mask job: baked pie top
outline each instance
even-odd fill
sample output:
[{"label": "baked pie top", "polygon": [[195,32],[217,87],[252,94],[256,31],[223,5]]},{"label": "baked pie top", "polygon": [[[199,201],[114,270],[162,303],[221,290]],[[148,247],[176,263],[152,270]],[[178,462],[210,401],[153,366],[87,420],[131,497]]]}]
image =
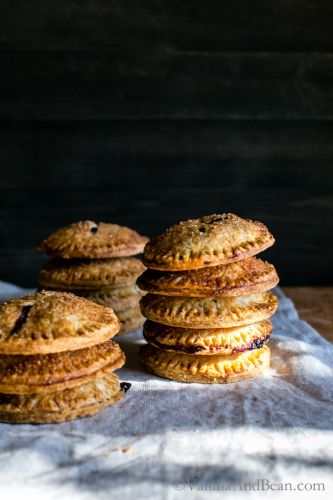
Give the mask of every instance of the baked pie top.
[{"label": "baked pie top", "polygon": [[125,357],[118,344],[110,340],[103,343],[83,349],[58,353],[35,355],[0,355],[0,393],[10,393],[19,394],[43,392],[52,392],[84,383],[103,374],[114,370],[124,365]]},{"label": "baked pie top", "polygon": [[15,298],[6,303],[0,304],[0,354],[37,354],[73,350],[94,345],[107,340],[114,336],[119,331],[120,325],[118,319],[112,310],[70,293],[49,291],[43,291],[34,293],[25,297]]},{"label": "baked pie top", "polygon": [[47,288],[58,288],[63,287],[68,289],[100,287],[120,287],[133,284],[140,275],[145,269],[142,263],[139,259],[132,257],[121,257],[110,259],[78,260],[65,260],[57,258],[51,260],[42,267],[39,277],[39,286]]},{"label": "baked pie top", "polygon": [[134,230],[127,227],[106,223],[97,223],[87,220],[71,224],[59,229],[53,233],[46,239],[39,244],[38,249],[46,254],[63,258],[89,258],[91,259],[120,257],[129,256],[141,253],[148,239],[147,237],[141,235]]},{"label": "baked pie top", "polygon": [[143,316],[152,321],[172,326],[184,328],[228,328],[236,326],[246,325],[267,319],[275,313],[278,305],[278,298],[270,292],[265,292],[251,295],[228,298],[188,298],[167,296],[148,294],[141,299],[140,305]]},{"label": "baked pie top", "polygon": [[273,245],[275,239],[269,232],[265,225],[259,222],[240,218],[232,213],[210,215],[197,219],[183,221],[171,227],[157,237],[151,239],[145,246],[143,262],[148,268],[160,270],[177,271],[188,270],[228,263],[252,256]]},{"label": "baked pie top", "polygon": [[255,257],[249,257],[249,258],[227,264],[187,271],[179,272],[166,272],[154,270],[147,270],[140,276],[137,282],[141,289],[150,293],[169,295],[195,297],[211,297],[215,296],[222,297],[245,295],[253,293],[263,292],[275,287],[278,283],[279,279],[274,266]]}]

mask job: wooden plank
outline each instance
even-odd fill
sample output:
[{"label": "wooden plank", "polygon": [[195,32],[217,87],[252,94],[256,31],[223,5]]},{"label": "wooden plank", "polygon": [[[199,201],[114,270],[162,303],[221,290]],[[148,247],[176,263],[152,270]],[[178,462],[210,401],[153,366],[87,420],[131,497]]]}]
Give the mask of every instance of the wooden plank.
[{"label": "wooden plank", "polygon": [[300,318],[308,322],[322,335],[331,342],[333,342],[333,287],[285,287],[283,290],[294,302],[298,311]]},{"label": "wooden plank", "polygon": [[258,0],[254,3],[247,0],[197,2],[191,0],[160,2],[149,0],[96,0],[82,3],[78,0],[61,0],[46,3],[42,0],[32,0],[25,2],[18,0],[11,0],[11,2],[3,2],[0,8],[1,26],[1,48],[64,48],[121,47],[133,52],[146,51],[222,51],[226,50],[235,51],[259,50],[272,51],[324,51],[333,49],[332,26],[333,5],[330,1],[307,0]]},{"label": "wooden plank", "polygon": [[333,157],[332,122],[228,122],[206,121],[142,122],[130,121],[93,124],[41,124],[3,128],[0,149],[2,179],[0,187],[0,278],[33,286],[38,258],[33,249],[39,240],[58,227],[73,221],[88,218],[99,221],[113,221],[131,226],[149,235],[154,235],[178,220],[215,212],[230,211],[266,222],[278,239],[276,245],[263,256],[276,264],[283,284],[329,284],[333,282],[333,268],[326,263],[331,261],[333,206],[333,179],[331,174]]},{"label": "wooden plank", "polygon": [[328,54],[206,53],[154,55],[117,50],[111,51],[93,51],[24,51],[0,53],[0,120],[85,120],[142,119],[333,119],[333,53]]},{"label": "wooden plank", "polygon": [[[182,183],[200,187],[202,182],[208,187],[215,189],[221,187],[216,184],[216,179],[223,180],[223,188],[242,187],[244,177],[250,188],[272,189],[276,191],[297,187],[322,194],[323,199],[332,193],[333,180],[330,174],[333,156],[333,123],[329,121],[316,122],[288,121],[227,121],[205,120],[200,121],[174,120],[170,121],[121,121],[94,123],[69,122],[55,123],[0,123],[0,151],[2,175],[0,189],[39,188],[103,188],[121,184],[131,185],[141,191],[153,186],[157,189],[172,188]],[[282,175],[278,168],[285,170]],[[202,178],[206,168],[208,173]]]}]

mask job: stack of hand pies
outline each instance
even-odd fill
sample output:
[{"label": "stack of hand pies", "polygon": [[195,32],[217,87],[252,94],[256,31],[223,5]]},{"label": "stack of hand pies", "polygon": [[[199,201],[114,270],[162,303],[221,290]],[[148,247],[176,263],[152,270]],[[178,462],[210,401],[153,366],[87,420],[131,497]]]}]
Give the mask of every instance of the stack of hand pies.
[{"label": "stack of hand pies", "polygon": [[41,291],[22,298],[16,298],[0,305],[0,421],[12,423],[54,423],[94,414],[119,400],[130,386],[126,383],[120,384],[119,378],[112,372],[124,364],[125,357],[119,346],[110,339],[119,331],[120,323],[112,310],[69,293]]},{"label": "stack of hand pies", "polygon": [[39,289],[62,291],[68,291],[97,303],[113,309],[121,322],[121,333],[128,333],[141,327],[143,323],[143,318],[140,311],[139,303],[142,293],[136,285],[136,279],[145,269],[141,261],[133,256],[142,252],[147,239],[132,229],[114,224],[97,223],[90,221],[81,221],[59,229],[40,244],[38,248],[54,258],[42,267],[39,277]]},{"label": "stack of hand pies", "polygon": [[277,285],[279,279],[274,266],[253,256],[274,244],[274,238],[262,223],[243,219],[233,214],[204,216],[200,219],[181,222],[150,241],[145,247],[143,261],[148,269],[138,280],[139,287],[149,293],[141,299],[141,311],[147,319],[144,325],[144,336],[148,343],[141,348],[141,359],[145,368],[156,375],[183,382],[216,383],[233,382],[256,376],[270,365],[270,351],[266,343],[273,327],[269,319],[277,310],[278,298],[268,291]]}]

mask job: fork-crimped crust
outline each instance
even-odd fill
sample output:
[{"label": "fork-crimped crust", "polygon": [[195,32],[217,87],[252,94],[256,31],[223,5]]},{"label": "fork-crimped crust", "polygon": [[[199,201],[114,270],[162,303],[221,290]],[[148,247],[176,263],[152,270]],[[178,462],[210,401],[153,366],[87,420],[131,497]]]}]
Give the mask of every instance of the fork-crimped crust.
[{"label": "fork-crimped crust", "polygon": [[218,265],[240,260],[254,255],[273,245],[275,239],[269,232],[265,225],[260,222],[243,219],[230,213],[210,215],[197,219],[183,221],[173,226],[147,243],[144,250],[143,262],[148,268],[160,270],[175,271],[189,270]]},{"label": "fork-crimped crust", "polygon": [[254,377],[262,373],[270,365],[270,351],[267,345],[260,349],[244,351],[240,353],[227,356],[220,355],[208,356],[196,356],[185,354],[166,352],[148,344],[141,347],[140,356],[144,367],[150,372],[161,377],[182,382],[193,382],[209,384],[216,383],[228,383],[235,382]]},{"label": "fork-crimped crust", "polygon": [[109,373],[100,378],[92,380],[87,383],[74,387],[55,392],[43,394],[30,394],[24,395],[0,394],[0,421],[11,423],[57,423],[76,418],[92,415],[104,408],[111,405],[121,398],[124,394],[120,387],[119,379],[114,373]]},{"label": "fork-crimped crust", "polygon": [[168,272],[164,271],[150,270],[145,271],[139,278],[137,282],[141,289],[150,293],[174,296],[203,297],[229,297],[264,292],[273,288],[278,284],[279,279],[274,266],[255,257],[249,257],[249,258],[227,264],[187,271]]},{"label": "fork-crimped crust", "polygon": [[94,378],[100,378],[102,374],[111,372],[123,366],[125,357],[118,344],[110,340],[101,344],[83,349],[58,353],[25,356],[21,355],[0,355],[0,393],[15,394],[21,394],[53,392],[85,383]]},{"label": "fork-crimped crust", "polygon": [[201,328],[226,328],[244,325],[254,323],[271,317],[276,311],[278,304],[278,298],[270,292],[266,292],[246,296],[227,298],[202,298],[176,297],[148,294],[141,299],[140,304],[143,316],[153,321],[164,324],[178,327]]},{"label": "fork-crimped crust", "polygon": [[273,326],[269,320],[265,320],[249,325],[231,328],[197,329],[174,327],[157,323],[147,320],[144,325],[143,331],[144,337],[148,342],[163,350],[182,353],[197,355],[233,354],[247,350],[260,348],[268,341]]},{"label": "fork-crimped crust", "polygon": [[132,285],[145,269],[141,261],[134,257],[120,257],[112,259],[74,260],[70,259],[66,260],[57,258],[52,259],[43,266],[39,275],[39,284],[40,288],[51,289],[60,289],[69,291],[71,289],[88,289],[104,287],[114,288]]},{"label": "fork-crimped crust", "polygon": [[59,229],[53,233],[46,239],[39,244],[38,249],[43,252],[49,255],[64,258],[88,258],[92,259],[130,256],[141,253],[148,239],[147,237],[141,235],[134,230],[124,226],[120,226],[116,224],[102,223],[87,220],[74,223]]},{"label": "fork-crimped crust", "polygon": [[110,339],[119,331],[120,323],[111,308],[107,308],[70,293],[49,291],[43,291],[34,293],[25,297],[12,299],[6,303],[0,304],[0,354],[38,354],[79,349],[97,344]]}]

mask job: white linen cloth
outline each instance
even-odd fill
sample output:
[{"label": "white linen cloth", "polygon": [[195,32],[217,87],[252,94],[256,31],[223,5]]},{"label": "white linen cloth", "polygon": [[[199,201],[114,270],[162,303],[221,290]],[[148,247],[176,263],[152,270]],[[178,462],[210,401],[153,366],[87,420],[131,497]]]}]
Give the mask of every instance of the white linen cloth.
[{"label": "white linen cloth", "polygon": [[[126,368],[117,371],[121,380],[131,382],[132,387],[122,400],[95,416],[55,425],[18,425],[0,424],[0,494],[3,499],[21,498],[74,500],[79,499],[171,499],[196,498],[223,499],[284,497],[289,498],[333,498],[332,466],[333,462],[333,345],[320,336],[310,325],[299,319],[293,303],[278,290],[280,306],[273,320],[274,328],[270,343],[272,354],[271,368],[259,378],[228,385],[206,385],[177,383],[159,378],[144,372],[138,360],[138,347],[143,342],[141,331],[118,339],[127,356]],[[25,292],[0,282],[0,298]]]}]

